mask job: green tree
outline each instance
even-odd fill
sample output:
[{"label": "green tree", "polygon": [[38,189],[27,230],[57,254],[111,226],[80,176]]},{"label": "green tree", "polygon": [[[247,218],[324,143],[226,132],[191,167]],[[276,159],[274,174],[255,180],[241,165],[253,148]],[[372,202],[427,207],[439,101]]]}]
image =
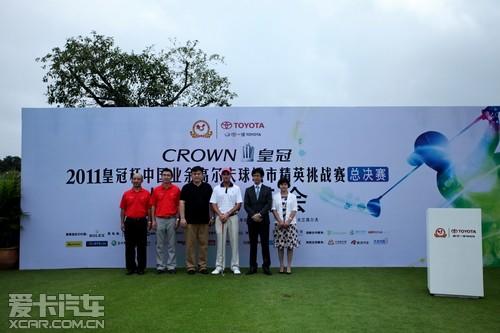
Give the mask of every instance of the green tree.
[{"label": "green tree", "polygon": [[149,107],[164,106],[230,106],[230,101],[238,95],[229,90],[230,83],[227,77],[219,75],[213,67],[223,63],[223,57],[217,54],[208,55],[198,47],[198,41],[188,41],[182,46],[177,46],[174,40],[170,49],[156,52],[151,45],[139,54],[125,52],[115,45],[113,38],[100,35],[94,31],[88,36],[68,37],[64,48],[54,47],[51,52],[35,60],[42,64],[42,68],[47,71],[43,78],[47,85],[48,103],[66,107],[107,106],[129,107],[145,106]]},{"label": "green tree", "polygon": [[0,248],[6,248],[19,245],[19,241],[20,219],[23,214],[20,205],[21,194],[20,187],[21,180],[19,171],[15,170],[11,170],[11,171],[0,173]]},{"label": "green tree", "polygon": [[21,169],[21,158],[17,156],[7,156],[3,159],[0,159],[0,173],[12,170],[15,170],[20,171]]}]

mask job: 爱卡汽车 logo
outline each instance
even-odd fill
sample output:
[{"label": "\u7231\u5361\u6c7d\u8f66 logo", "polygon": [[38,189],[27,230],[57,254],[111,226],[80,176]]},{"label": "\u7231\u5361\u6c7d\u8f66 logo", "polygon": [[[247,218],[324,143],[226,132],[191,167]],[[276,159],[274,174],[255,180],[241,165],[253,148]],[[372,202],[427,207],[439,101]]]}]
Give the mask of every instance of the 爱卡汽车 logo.
[{"label": "\u7231\u5361\u6c7d\u8f66 logo", "polygon": [[447,236],[446,230],[443,228],[437,228],[434,233],[434,237],[439,238],[446,238]]},{"label": "\u7231\u5361\u6c7d\u8f66 logo", "polygon": [[210,128],[210,126],[208,122],[204,120],[198,120],[193,124],[192,129],[189,134],[194,138],[209,138],[211,137],[213,133]]}]

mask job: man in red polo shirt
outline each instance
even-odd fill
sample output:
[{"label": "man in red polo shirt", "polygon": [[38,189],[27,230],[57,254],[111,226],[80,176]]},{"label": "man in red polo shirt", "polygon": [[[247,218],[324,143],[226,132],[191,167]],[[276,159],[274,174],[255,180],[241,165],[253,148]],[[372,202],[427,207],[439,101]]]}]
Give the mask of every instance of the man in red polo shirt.
[{"label": "man in red polo shirt", "polygon": [[176,244],[176,238],[175,236],[179,221],[178,217],[178,213],[180,194],[180,190],[176,185],[172,184],[172,170],[165,168],[162,172],[162,184],[156,187],[153,191],[151,199],[153,227],[156,229],[156,249],[157,271],[160,274],[166,272],[172,274],[176,274],[176,254],[175,250]]},{"label": "man in red polo shirt", "polygon": [[[136,272],[140,275],[144,274],[146,263],[147,229],[152,227],[148,223],[150,196],[148,191],[142,188],[143,176],[139,173],[135,173],[132,178],[133,187],[123,194],[120,205],[121,211],[121,228],[124,233],[125,239],[125,249],[127,276]],[[136,262],[137,255],[137,264]]]}]

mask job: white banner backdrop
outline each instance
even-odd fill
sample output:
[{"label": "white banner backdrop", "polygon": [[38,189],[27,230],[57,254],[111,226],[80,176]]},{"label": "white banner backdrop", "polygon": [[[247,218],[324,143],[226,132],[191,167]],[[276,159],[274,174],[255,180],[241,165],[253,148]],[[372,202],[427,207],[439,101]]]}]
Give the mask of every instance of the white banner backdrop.
[{"label": "white banner backdrop", "polygon": [[[213,186],[219,185],[219,169],[226,167],[234,168],[233,178],[243,191],[251,184],[251,168],[259,166],[265,169],[265,183],[275,189],[280,175],[290,176],[292,190],[299,198],[298,226],[301,245],[295,252],[294,263],[298,266],[426,266],[425,215],[427,207],[456,207],[468,192],[495,193],[498,172],[482,172],[481,184],[463,183],[459,191],[448,183],[461,178],[435,166],[427,155],[430,141],[433,155],[443,147],[440,135],[424,132],[437,131],[448,138],[446,161],[454,161],[457,170],[478,168],[469,161],[481,147],[481,138],[491,134],[491,122],[483,118],[467,128],[482,113],[483,107],[421,108],[398,107],[388,108],[232,108],[112,108],[90,109],[23,109],[22,176],[22,208],[28,215],[22,222],[20,269],[96,267],[124,267],[124,241],[119,222],[119,204],[122,193],[129,188],[131,171],[136,168],[145,175],[144,187],[149,190],[160,183],[161,168],[168,167],[174,170],[174,181],[181,188],[189,179],[189,168],[199,165],[206,169],[208,182]],[[243,210],[240,214],[240,257],[242,266],[248,266],[248,235]],[[184,267],[184,233],[180,228],[177,233],[177,264]],[[148,265],[155,267],[155,232],[148,236]],[[215,231],[210,228],[209,266],[215,263]],[[499,263],[494,251],[485,255],[486,264]],[[276,250],[272,249],[272,265],[277,266]],[[498,226],[498,214],[487,223]],[[421,139],[416,150],[414,146],[417,136]],[[421,152],[422,141],[427,150]],[[490,235],[494,243],[499,239]]]}]

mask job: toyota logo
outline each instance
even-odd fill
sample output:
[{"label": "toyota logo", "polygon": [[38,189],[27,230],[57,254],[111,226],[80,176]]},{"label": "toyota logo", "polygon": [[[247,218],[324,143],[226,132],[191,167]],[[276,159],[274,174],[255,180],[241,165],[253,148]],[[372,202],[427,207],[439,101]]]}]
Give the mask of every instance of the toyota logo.
[{"label": "toyota logo", "polygon": [[225,121],[221,123],[221,128],[224,129],[231,129],[232,127],[232,123],[228,121]]}]

